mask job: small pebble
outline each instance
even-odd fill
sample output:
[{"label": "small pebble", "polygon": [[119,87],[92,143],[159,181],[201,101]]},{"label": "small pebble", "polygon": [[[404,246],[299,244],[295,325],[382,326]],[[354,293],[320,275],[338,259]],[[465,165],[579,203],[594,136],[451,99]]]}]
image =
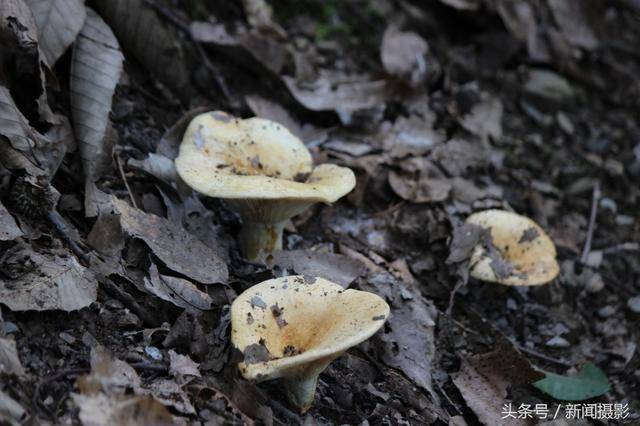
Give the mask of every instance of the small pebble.
[{"label": "small pebble", "polygon": [[566,114],[565,114],[561,111],[556,114],[556,120],[560,129],[566,133],[566,134],[571,135],[573,134],[575,130],[573,124]]},{"label": "small pebble", "polygon": [[615,221],[617,225],[622,226],[629,226],[633,225],[635,221],[634,217],[633,217],[629,215],[624,215],[620,214],[616,216]]},{"label": "small pebble", "polygon": [[69,344],[71,344],[75,343],[76,339],[76,338],[71,335],[70,334],[65,332],[61,332],[59,335],[60,338],[64,341]]},{"label": "small pebble", "polygon": [[612,305],[607,305],[597,311],[598,316],[602,318],[607,318],[611,316],[615,313],[615,309]]},{"label": "small pebble", "polygon": [[632,312],[637,314],[640,313],[640,295],[631,298],[628,300],[627,305],[628,307]]},{"label": "small pebble", "polygon": [[145,350],[146,355],[153,359],[154,360],[159,361],[163,359],[163,355],[159,349],[153,346],[146,346],[144,350]]},{"label": "small pebble", "polygon": [[606,197],[602,197],[604,198],[601,198],[599,203],[602,208],[610,210],[614,215],[617,211],[617,204],[613,199]]},{"label": "small pebble", "polygon": [[570,344],[567,340],[560,336],[555,336],[546,342],[546,346],[552,347],[555,348],[566,348],[570,346]]},{"label": "small pebble", "polygon": [[108,308],[113,310],[117,310],[125,308],[124,307],[124,305],[119,301],[115,299],[110,299],[106,301],[104,305]]},{"label": "small pebble", "polygon": [[604,288],[605,284],[601,275],[597,273],[595,273],[587,280],[585,288],[588,293],[598,293]]}]

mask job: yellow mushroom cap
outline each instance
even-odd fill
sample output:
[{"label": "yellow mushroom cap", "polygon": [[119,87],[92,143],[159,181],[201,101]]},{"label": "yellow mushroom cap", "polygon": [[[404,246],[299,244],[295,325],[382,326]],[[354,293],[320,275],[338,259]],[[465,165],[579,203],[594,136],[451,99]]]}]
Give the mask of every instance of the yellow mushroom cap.
[{"label": "yellow mushroom cap", "polygon": [[487,210],[473,214],[467,218],[466,223],[476,225],[488,230],[491,237],[491,244],[480,244],[476,246],[470,260],[471,269],[469,274],[476,279],[508,285],[533,286],[548,283],[556,277],[559,271],[559,266],[556,260],[556,249],[553,242],[540,226],[529,218],[513,213],[501,210]]},{"label": "yellow mushroom cap", "polygon": [[300,276],[289,276],[266,281],[249,288],[234,301],[231,308],[232,342],[244,355],[244,361],[239,364],[240,373],[249,380],[260,381],[278,378],[288,379],[296,384],[290,393],[294,393],[292,400],[306,410],[312,401],[318,374],[333,360],[350,348],[366,340],[382,327],[389,314],[389,307],[383,299],[372,293],[343,288],[339,285],[321,278],[312,278]]},{"label": "yellow mushroom cap", "polygon": [[260,118],[239,119],[220,111],[213,111],[196,116],[189,125],[182,140],[178,156],[175,161],[177,172],[188,185],[200,193],[213,197],[233,199],[256,199],[260,200],[287,199],[310,203],[317,202],[333,202],[352,190],[355,185],[355,176],[350,169],[330,164],[324,164],[313,168],[311,155],[303,143],[283,126],[275,122]]}]

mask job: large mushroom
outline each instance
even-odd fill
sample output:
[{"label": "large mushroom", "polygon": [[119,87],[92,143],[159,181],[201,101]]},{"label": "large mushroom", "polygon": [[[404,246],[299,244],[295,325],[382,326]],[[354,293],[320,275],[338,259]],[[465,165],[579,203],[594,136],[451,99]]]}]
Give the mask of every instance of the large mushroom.
[{"label": "large mushroom", "polygon": [[331,164],[323,164],[313,168],[311,155],[303,143],[280,124],[260,118],[239,119],[218,110],[196,116],[189,125],[183,138],[175,163],[178,174],[191,187],[204,195],[225,199],[239,214],[244,222],[240,237],[240,244],[245,256],[251,260],[262,260],[271,252],[282,248],[282,232],[287,219],[299,214],[316,202],[332,203],[352,190],[355,185],[355,176],[350,169]]},{"label": "large mushroom", "polygon": [[347,289],[321,278],[310,278],[302,276],[290,276],[262,282],[248,289],[234,301],[231,308],[232,344],[244,354],[244,360],[238,364],[242,377],[257,382],[279,378],[283,379],[289,400],[304,413],[312,405],[319,374],[336,358],[352,347],[371,337],[383,325],[389,314],[389,307],[385,301],[373,293]]},{"label": "large mushroom", "polygon": [[476,279],[508,285],[531,286],[546,284],[555,278],[559,271],[559,266],[556,260],[556,249],[552,240],[537,223],[526,217],[507,211],[491,209],[473,214],[467,218],[466,223],[478,226],[488,231],[475,248],[471,256],[470,263],[471,267],[470,275]]}]

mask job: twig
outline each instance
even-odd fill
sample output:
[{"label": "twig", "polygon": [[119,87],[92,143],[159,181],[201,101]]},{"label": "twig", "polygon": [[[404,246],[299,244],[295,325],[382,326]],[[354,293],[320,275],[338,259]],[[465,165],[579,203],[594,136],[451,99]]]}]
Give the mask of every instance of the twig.
[{"label": "twig", "polygon": [[600,186],[599,182],[595,182],[593,189],[593,193],[589,220],[586,238],[584,248],[580,260],[581,263],[586,263],[590,252],[591,248],[597,213],[598,205],[600,197]]},{"label": "twig", "polygon": [[137,209],[138,207],[130,187],[129,185],[122,166],[119,155],[115,153],[116,162],[119,170],[119,172],[122,178],[130,199],[132,203],[133,207]]},{"label": "twig", "polygon": [[530,355],[549,362],[562,366],[566,368],[571,368],[573,365],[565,361],[555,358],[549,356],[544,354],[528,348],[513,341],[512,340],[512,344],[519,350]]}]

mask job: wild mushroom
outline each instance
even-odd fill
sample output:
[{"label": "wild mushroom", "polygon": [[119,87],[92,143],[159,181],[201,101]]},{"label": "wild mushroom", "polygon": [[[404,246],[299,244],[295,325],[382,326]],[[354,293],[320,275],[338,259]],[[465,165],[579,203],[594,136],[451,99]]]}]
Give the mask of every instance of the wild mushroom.
[{"label": "wild mushroom", "polygon": [[345,290],[340,286],[321,278],[312,278],[301,276],[289,276],[262,282],[248,289],[234,301],[231,308],[232,342],[243,354],[245,359],[238,366],[243,378],[257,382],[279,378],[283,380],[289,400],[303,412],[309,409],[313,402],[319,374],[336,358],[352,347],[371,337],[383,325],[389,314],[389,307],[385,301],[373,293],[349,289]]},{"label": "wild mushroom", "polygon": [[286,220],[302,212],[316,202],[332,203],[352,190],[355,185],[355,176],[350,169],[331,164],[323,164],[313,168],[311,155],[303,143],[280,124],[260,118],[239,119],[221,111],[213,111],[196,116],[189,125],[183,138],[175,163],[178,174],[190,187],[205,195],[225,199],[239,214],[244,222],[240,237],[240,244],[246,257],[251,260],[263,260],[271,251],[282,249],[282,233]]},{"label": "wild mushroom", "polygon": [[476,279],[508,285],[531,286],[548,283],[556,277],[559,271],[554,243],[539,225],[527,217],[501,210],[486,210],[471,215],[467,218],[466,223],[476,225],[489,231],[473,251],[470,262],[471,267],[470,275]]}]

